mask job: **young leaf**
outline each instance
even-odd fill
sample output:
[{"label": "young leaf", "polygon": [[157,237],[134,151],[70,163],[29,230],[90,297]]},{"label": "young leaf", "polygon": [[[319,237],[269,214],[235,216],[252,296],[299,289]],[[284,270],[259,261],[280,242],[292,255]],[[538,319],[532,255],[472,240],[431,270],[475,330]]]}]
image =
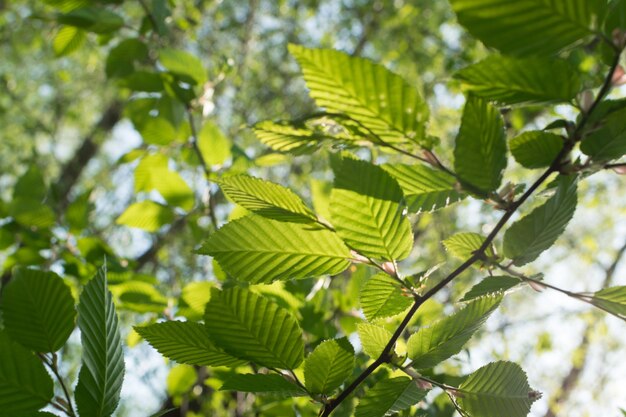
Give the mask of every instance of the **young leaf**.
[{"label": "young leaf", "polygon": [[317,149],[322,142],[327,136],[319,132],[284,122],[263,121],[254,125],[254,131],[259,141],[276,151],[290,153],[297,155],[309,153]]},{"label": "young leaf", "polygon": [[68,55],[80,48],[87,38],[85,31],[73,26],[62,26],[54,37],[52,45],[56,56],[60,57]]},{"label": "young leaf", "polygon": [[[468,232],[458,233],[445,240],[442,242],[446,250],[456,258],[462,260],[468,260],[473,254],[476,251],[481,247],[485,240],[485,238],[480,234]],[[486,254],[489,258],[495,256],[492,244],[486,249]]]},{"label": "young leaf", "polygon": [[166,389],[168,394],[173,397],[179,397],[189,392],[195,384],[198,378],[196,371],[193,366],[181,364],[173,366],[166,379]]},{"label": "young leaf", "polygon": [[583,140],[580,147],[582,152],[589,156],[595,161],[606,161],[619,158],[626,154],[626,111],[618,111],[611,114],[606,118],[602,127]]},{"label": "young leaf", "polygon": [[0,407],[2,415],[9,416],[26,415],[47,405],[53,399],[53,381],[46,371],[42,362],[31,352],[12,340],[5,331],[0,331]]},{"label": "young leaf", "polygon": [[215,123],[208,121],[203,126],[198,135],[198,146],[205,162],[209,165],[223,165],[231,156],[231,151],[232,143],[224,134]]},{"label": "young leaf", "polygon": [[110,287],[111,292],[115,297],[118,308],[143,313],[151,312],[162,313],[168,306],[168,301],[154,285],[150,283],[136,280],[127,280],[121,283]]},{"label": "young leaf", "polygon": [[352,373],[355,364],[354,349],[346,338],[337,340],[327,340],[318,345],[312,353],[307,358],[304,364],[304,377],[306,387],[311,394],[330,394],[344,382]]},{"label": "young leaf", "polygon": [[456,140],[454,152],[454,164],[456,173],[460,176],[463,181],[476,188],[479,192],[488,193],[496,190],[500,185],[502,178],[502,172],[507,165],[506,152],[506,142],[503,122],[498,110],[486,101],[474,96],[469,96],[464,109],[461,125]]},{"label": "young leaf", "polygon": [[79,414],[97,417],[109,416],[116,410],[120,397],[125,367],[117,316],[111,294],[107,288],[106,268],[99,269],[96,275],[83,289],[78,307],[78,326],[81,331],[81,342],[83,349],[83,362],[75,392],[75,397]]},{"label": "young leaf", "polygon": [[214,286],[213,283],[205,281],[197,281],[195,282],[191,282],[183,287],[178,305],[180,315],[185,317],[189,320],[201,320],[204,314],[205,305],[210,299],[211,290]]},{"label": "young leaf", "polygon": [[61,348],[72,332],[76,315],[73,298],[70,290],[61,277],[54,273],[22,268],[16,268],[13,273],[13,278],[3,290],[2,295],[1,309],[5,328],[11,338],[24,346],[37,352],[55,352]]},{"label": "young leaf", "polygon": [[164,49],[159,52],[159,60],[165,69],[177,76],[184,82],[194,85],[202,85],[207,79],[206,71],[199,59],[190,53],[185,51],[172,49]]},{"label": "young leaf", "polygon": [[496,55],[492,55],[484,60],[463,69],[456,74],[456,78],[461,79],[472,93],[483,98],[496,101],[505,104],[530,104],[568,102],[574,98],[581,88],[581,83],[579,75],[567,61],[554,58],[543,58],[535,57],[522,59]]},{"label": "young leaf", "polygon": [[399,282],[388,275],[383,273],[380,273],[368,279],[360,293],[360,301],[361,307],[366,318],[370,321],[380,318],[390,317],[403,312],[413,303],[413,298],[409,296],[404,296]]},{"label": "young leaf", "polygon": [[425,144],[425,127],[429,114],[426,103],[417,90],[408,84],[403,79],[382,66],[365,59],[350,56],[338,51],[322,49],[308,49],[295,45],[290,45],[289,49],[300,65],[311,96],[319,106],[330,112],[343,113],[386,142],[393,143],[412,141]]},{"label": "young leaf", "polygon": [[310,223],[316,221],[316,216],[293,191],[280,185],[245,175],[237,175],[223,178],[219,183],[222,190],[227,197],[237,204],[258,215],[276,220],[283,221],[303,223]]},{"label": "young leaf", "polygon": [[154,232],[164,225],[171,223],[174,219],[174,214],[170,208],[150,200],[146,200],[138,203],[134,203],[130,206],[117,218],[116,223],[122,225],[138,228],[150,232]]},{"label": "young leaf", "polygon": [[249,392],[257,394],[271,394],[277,396],[285,397],[302,396],[307,394],[303,389],[288,381],[283,376],[272,374],[235,374],[224,381],[220,389],[222,391],[230,391]]},{"label": "young leaf", "polygon": [[357,328],[363,351],[372,358],[378,358],[393,335],[390,332],[384,328],[379,326],[367,323],[360,323]]},{"label": "young leaf", "polygon": [[398,182],[404,193],[405,201],[408,207],[409,212],[419,213],[423,211],[428,212],[436,210],[447,206],[461,200],[466,196],[457,188],[457,181],[455,177],[443,171],[438,171],[423,165],[391,164],[386,164],[382,167],[393,176]]},{"label": "young leaf", "polygon": [[473,301],[454,314],[434,323],[429,327],[423,327],[409,338],[407,345],[408,356],[413,360],[412,366],[418,369],[431,368],[461,351],[465,344],[498,306],[502,299],[502,295],[492,295],[479,298]]},{"label": "young leaf", "polygon": [[396,181],[380,167],[363,161],[346,158],[339,161],[335,169],[335,180],[330,202],[331,220],[341,238],[353,248],[365,256],[390,260],[398,260],[407,257],[412,249],[413,239],[410,223],[407,218],[403,216],[401,202],[403,198],[402,190]]},{"label": "young leaf", "polygon": [[577,200],[577,192],[576,177],[561,176],[558,180],[558,185],[555,193],[549,200],[526,216],[512,225],[505,233],[503,247],[504,255],[513,260],[515,265],[520,266],[536,259],[542,252],[551,247],[564,230],[575,212]]},{"label": "young leaf", "polygon": [[590,301],[597,307],[607,312],[624,320],[626,320],[626,286],[617,286],[603,289],[593,294]]},{"label": "young leaf", "polygon": [[503,293],[521,283],[521,280],[517,278],[508,276],[490,276],[485,278],[480,282],[472,287],[463,297],[460,301],[463,302],[471,301],[482,296],[498,293]]},{"label": "young leaf", "polygon": [[487,364],[473,373],[459,386],[459,395],[457,400],[462,409],[471,416],[490,417],[526,417],[529,413],[532,404],[540,395],[532,390],[529,386],[525,372],[516,364],[504,361]]},{"label": "young leaf", "polygon": [[145,156],[139,163],[135,171],[135,192],[157,190],[163,197],[170,206],[179,207],[187,211],[193,208],[195,201],[194,192],[183,179],[178,172],[174,171],[169,168],[169,160],[165,155],[159,154]]},{"label": "young leaf", "polygon": [[570,0],[566,2],[538,0],[483,0],[478,2],[474,0],[450,0],[453,9],[457,15],[459,23],[486,45],[497,49],[506,54],[519,55],[552,55],[594,33],[593,24],[602,20],[602,1]]},{"label": "young leaf", "polygon": [[360,399],[355,411],[355,417],[382,417],[388,415],[407,409],[421,401],[426,396],[427,391],[420,389],[412,378],[402,376],[401,377],[387,378],[377,382],[374,386],[367,391],[364,397]]},{"label": "young leaf", "polygon": [[541,131],[528,131],[514,138],[509,141],[510,150],[516,161],[526,168],[542,168],[550,166],[559,153],[563,149],[564,142],[561,136]]},{"label": "young leaf", "polygon": [[254,215],[250,215],[230,222],[211,235],[199,251],[199,253],[214,256],[225,271],[237,279],[257,283],[266,283],[276,280],[286,280],[317,276],[328,274],[332,275],[340,273],[349,266],[350,253],[336,233],[314,225],[281,222]]},{"label": "young leaf", "polygon": [[218,348],[211,342],[208,331],[204,325],[192,322],[170,321],[143,326],[137,326],[133,328],[153,347],[164,356],[179,363],[200,366],[232,366],[241,365],[245,362],[226,354],[223,350]]},{"label": "young leaf", "polygon": [[148,144],[164,146],[171,144],[178,136],[176,129],[170,120],[163,116],[155,117],[150,117],[146,118],[138,129],[145,143]]},{"label": "young leaf", "polygon": [[289,369],[296,369],[303,360],[304,348],[302,333],[295,318],[285,309],[263,297],[244,289],[236,287],[222,291],[214,290],[205,311],[205,323],[211,339],[218,346],[233,356],[251,361],[259,365],[272,368]]}]

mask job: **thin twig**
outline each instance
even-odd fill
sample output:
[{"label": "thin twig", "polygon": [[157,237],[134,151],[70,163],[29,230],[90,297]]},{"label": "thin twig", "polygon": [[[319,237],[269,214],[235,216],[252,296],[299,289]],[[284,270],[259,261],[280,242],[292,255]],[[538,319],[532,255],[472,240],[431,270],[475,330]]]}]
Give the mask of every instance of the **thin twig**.
[{"label": "thin twig", "polygon": [[42,361],[53,373],[57,379],[63,391],[68,408],[64,410],[68,415],[72,417],[77,416],[73,408],[71,397],[67,388],[59,372],[57,362],[57,357],[54,352],[51,359],[47,358],[44,354],[38,352],[38,355]]}]

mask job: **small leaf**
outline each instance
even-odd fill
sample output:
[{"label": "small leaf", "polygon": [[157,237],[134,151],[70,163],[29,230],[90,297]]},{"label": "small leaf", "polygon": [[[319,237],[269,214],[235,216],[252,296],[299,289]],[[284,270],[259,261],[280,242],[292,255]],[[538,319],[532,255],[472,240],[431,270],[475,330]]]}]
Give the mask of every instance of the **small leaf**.
[{"label": "small leaf", "polygon": [[521,280],[517,278],[508,276],[490,276],[485,278],[480,282],[472,287],[463,297],[460,301],[463,302],[471,301],[482,296],[498,293],[503,293],[512,288],[520,284]]},{"label": "small leaf", "polygon": [[[445,240],[442,242],[446,250],[456,258],[464,261],[468,259],[481,247],[485,240],[485,238],[480,234],[468,232],[458,233]],[[495,255],[492,244],[486,249],[486,255],[489,257],[494,257]]]},{"label": "small leaf", "polygon": [[360,323],[357,327],[358,334],[360,339],[362,348],[365,353],[372,358],[378,358],[382,353],[392,336],[391,332],[382,327],[367,323]]},{"label": "small leaf", "polygon": [[310,223],[316,221],[316,216],[293,191],[280,185],[245,175],[237,175],[223,178],[219,183],[222,190],[227,197],[237,204],[258,215],[272,219],[281,221],[285,221]]},{"label": "small leaf", "polygon": [[198,146],[204,160],[209,166],[218,165],[223,165],[231,156],[231,151],[232,143],[224,134],[216,124],[209,121],[204,124],[198,135]]},{"label": "small leaf", "polygon": [[541,131],[528,131],[510,140],[509,144],[512,154],[517,162],[527,168],[542,168],[550,166],[563,148],[564,142],[561,136]]},{"label": "small leaf", "polygon": [[364,397],[360,399],[355,411],[355,417],[380,417],[394,414],[400,411],[405,410],[416,404],[426,396],[427,391],[419,389],[415,381],[408,377],[400,376],[402,377],[387,378],[377,382],[374,386],[367,391]]},{"label": "small leaf", "polygon": [[97,417],[104,416],[109,416],[116,410],[120,397],[125,367],[117,316],[111,294],[107,288],[106,268],[99,269],[96,275],[83,289],[78,307],[78,326],[81,331],[81,342],[83,349],[83,362],[75,392],[75,397],[78,408],[79,414]]},{"label": "small leaf", "polygon": [[231,356],[215,346],[210,339],[209,333],[204,325],[192,322],[170,321],[143,326],[133,327],[147,342],[164,356],[179,363],[200,366],[238,366],[245,362]]},{"label": "small leaf", "polygon": [[164,117],[155,117],[149,116],[144,119],[142,124],[138,129],[145,143],[155,145],[165,146],[170,144],[177,139],[178,133],[176,129],[172,123]]},{"label": "small leaf", "polygon": [[193,366],[181,364],[183,365],[177,365],[172,368],[169,373],[166,380],[166,389],[168,394],[174,397],[183,395],[190,391],[196,383],[198,376]]},{"label": "small leaf", "polygon": [[304,347],[302,332],[295,318],[285,309],[263,297],[244,289],[236,287],[222,291],[214,290],[211,299],[207,305],[205,316],[205,324],[209,332],[211,340],[228,353],[239,358],[249,360],[259,365],[272,368],[289,369],[296,369],[303,359]]},{"label": "small leaf", "polygon": [[418,369],[432,368],[441,362],[460,352],[463,347],[476,331],[499,305],[502,299],[502,295],[491,295],[476,299],[452,315],[434,323],[429,327],[421,327],[418,332],[412,335],[407,342],[407,349],[408,355],[413,361],[412,366]]},{"label": "small leaf", "polygon": [[555,193],[549,200],[526,216],[512,225],[505,233],[503,248],[505,256],[513,260],[515,265],[520,266],[535,260],[542,252],[551,247],[564,230],[575,212],[577,200],[577,194],[576,177],[561,176],[557,180],[558,185]]},{"label": "small leaf", "polygon": [[582,141],[580,148],[582,152],[589,156],[595,161],[601,162],[619,158],[626,154],[626,111],[621,110],[611,113],[605,120],[603,126],[591,134]]},{"label": "small leaf", "polygon": [[327,340],[318,345],[312,353],[307,358],[304,364],[304,372],[305,384],[308,390],[312,394],[330,394],[344,382],[352,373],[355,364],[354,349],[347,339],[341,339],[337,340]]},{"label": "small leaf", "polygon": [[135,70],[135,61],[139,62],[148,59],[148,47],[140,39],[130,38],[122,41],[111,49],[107,57],[105,71],[108,78],[125,77],[131,75]]},{"label": "small leaf", "polygon": [[383,273],[379,273],[368,280],[361,291],[360,296],[360,303],[364,314],[369,321],[392,316],[399,314],[406,310],[413,302],[413,298],[409,296],[404,296],[400,283],[388,275]]},{"label": "small leaf", "polygon": [[412,249],[413,237],[409,220],[403,215],[401,203],[403,194],[397,182],[385,171],[380,167],[363,161],[346,158],[338,162],[335,171],[335,180],[330,203],[331,220],[341,238],[350,246],[365,256],[390,260],[398,260],[407,257]]},{"label": "small leaf", "polygon": [[269,394],[287,397],[308,395],[300,387],[288,381],[283,377],[279,375],[269,374],[236,374],[226,379],[221,387],[220,391],[230,391],[249,392],[257,394]]},{"label": "small leaf", "polygon": [[504,361],[487,364],[473,373],[459,386],[459,395],[457,400],[462,409],[471,416],[490,417],[525,417],[529,414],[532,403],[540,396],[530,388],[525,372],[516,364]]},{"label": "small leaf", "polygon": [[459,132],[457,136],[454,152],[455,163],[454,161],[455,170],[462,180],[483,193],[488,193],[496,190],[500,185],[502,178],[502,173],[507,164],[506,153],[506,142],[503,121],[498,110],[486,101],[471,95],[466,102]]},{"label": "small leaf", "polygon": [[157,190],[163,197],[170,206],[179,207],[189,212],[193,208],[195,201],[194,192],[183,179],[178,172],[174,171],[169,168],[169,160],[165,155],[159,154],[153,154],[142,158],[135,171],[135,192]]},{"label": "small leaf", "polygon": [[590,300],[590,302],[599,308],[611,314],[624,320],[626,320],[626,286],[616,286],[614,287],[606,288],[594,293]]},{"label": "small leaf", "polygon": [[77,50],[86,40],[86,32],[74,26],[65,26],[60,28],[60,29],[53,39],[53,49],[57,57],[65,56]]},{"label": "small leaf", "polygon": [[152,201],[147,200],[138,203],[134,203],[130,206],[120,215],[116,221],[117,224],[138,228],[150,232],[154,232],[164,225],[171,223],[174,219],[174,215],[171,209],[168,207]]},{"label": "small leaf", "polygon": [[172,49],[164,49],[159,52],[159,60],[165,69],[177,76],[184,82],[194,85],[202,85],[207,79],[207,74],[200,60],[190,53],[185,51]]}]

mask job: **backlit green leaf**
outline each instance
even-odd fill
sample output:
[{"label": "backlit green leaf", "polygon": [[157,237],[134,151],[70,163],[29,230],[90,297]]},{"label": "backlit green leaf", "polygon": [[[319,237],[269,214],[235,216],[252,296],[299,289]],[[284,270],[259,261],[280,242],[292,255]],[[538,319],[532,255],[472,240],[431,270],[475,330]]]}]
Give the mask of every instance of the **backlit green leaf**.
[{"label": "backlit green leaf", "polygon": [[313,394],[330,394],[344,382],[352,373],[355,364],[354,349],[347,339],[341,339],[337,340],[327,340],[318,345],[312,353],[307,358],[304,364],[304,372],[305,384],[309,392]]},{"label": "backlit green leaf", "polygon": [[368,279],[360,293],[360,304],[366,318],[370,321],[380,318],[390,317],[401,313],[407,309],[414,301],[412,297],[404,295],[403,290],[399,282],[388,275],[383,273],[380,273]]},{"label": "backlit green leaf", "polygon": [[179,207],[187,211],[191,210],[194,206],[195,200],[194,192],[184,180],[178,172],[174,171],[169,168],[169,160],[165,155],[159,154],[152,154],[141,159],[135,171],[135,192],[157,190],[170,206]]},{"label": "backlit green leaf", "polygon": [[166,388],[169,395],[174,397],[182,395],[190,391],[195,384],[198,378],[198,376],[193,366],[182,364],[180,364],[173,367],[168,374],[166,381]]},{"label": "backlit green leaf", "polygon": [[53,40],[53,49],[57,57],[65,56],[77,50],[86,40],[86,34],[83,30],[73,26],[64,26],[59,29]]},{"label": "backlit green leaf", "polygon": [[626,320],[626,286],[616,286],[614,287],[606,288],[594,293],[590,300],[592,304],[611,314],[624,320]]},{"label": "backlit green leaf", "polygon": [[[485,238],[480,234],[468,232],[458,233],[445,240],[442,242],[446,250],[456,258],[463,261],[468,259],[481,247],[485,240]],[[495,256],[492,244],[486,249],[486,256],[491,257]]]},{"label": "backlit green leaf", "polygon": [[610,114],[604,121],[604,125],[596,131],[583,140],[580,147],[581,151],[596,161],[606,161],[619,158],[626,154],[626,111],[617,111]]},{"label": "backlit green leaf", "polygon": [[117,219],[115,223],[137,228],[150,232],[154,232],[164,225],[171,223],[174,219],[174,215],[171,208],[152,201],[147,200],[138,203],[134,203],[125,210]]},{"label": "backlit green leaf", "polygon": [[224,134],[216,124],[209,121],[204,124],[198,135],[198,146],[205,162],[206,163],[211,166],[216,165],[223,165],[231,156],[231,151],[232,143]]},{"label": "backlit green leaf", "polygon": [[509,145],[512,153],[516,161],[526,168],[542,168],[550,166],[554,160],[560,153],[565,142],[561,136],[541,131],[528,131],[510,140]]},{"label": "backlit green leaf", "polygon": [[472,287],[463,297],[460,301],[466,302],[485,295],[496,293],[503,293],[521,283],[521,280],[517,278],[508,276],[490,276],[485,278],[480,282]]},{"label": "backlit green leaf", "polygon": [[391,332],[382,327],[367,323],[360,323],[357,327],[358,334],[360,339],[363,351],[372,358],[378,358],[381,354],[392,336]]},{"label": "backlit green leaf", "polygon": [[387,378],[377,382],[375,385],[366,392],[364,397],[360,399],[355,411],[355,417],[381,417],[393,414],[400,411],[405,410],[416,404],[426,396],[427,391],[419,389],[415,381],[408,377],[400,376],[402,377]]}]

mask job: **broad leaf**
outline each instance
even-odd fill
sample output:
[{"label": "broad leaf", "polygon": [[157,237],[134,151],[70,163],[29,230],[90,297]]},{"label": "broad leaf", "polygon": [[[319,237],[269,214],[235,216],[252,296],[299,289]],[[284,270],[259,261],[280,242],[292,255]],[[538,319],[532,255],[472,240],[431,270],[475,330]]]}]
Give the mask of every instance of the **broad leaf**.
[{"label": "broad leaf", "polygon": [[618,111],[611,114],[606,118],[602,127],[583,140],[580,147],[582,152],[589,156],[595,161],[601,162],[619,158],[626,154],[626,111]]},{"label": "broad leaf", "polygon": [[541,131],[528,131],[514,138],[509,141],[510,150],[516,161],[526,168],[542,168],[550,166],[561,151],[565,142],[561,136]]},{"label": "broad leaf", "polygon": [[224,134],[216,124],[212,122],[206,122],[198,134],[198,146],[205,162],[209,165],[223,165],[231,156],[231,151],[232,143]]},{"label": "broad leaf", "polygon": [[409,220],[403,215],[401,202],[403,198],[402,190],[395,179],[380,167],[363,161],[346,158],[337,162],[335,169],[335,180],[330,203],[331,221],[340,237],[352,248],[366,256],[391,260],[398,260],[407,257],[412,249],[413,237]]},{"label": "broad leaf", "polygon": [[303,360],[304,348],[302,333],[295,318],[285,309],[263,297],[241,288],[233,288],[222,291],[215,290],[206,308],[205,319],[205,324],[209,332],[211,340],[217,345],[233,356],[251,361],[259,365],[272,368],[289,369],[296,369]]},{"label": "broad leaf", "polygon": [[53,399],[53,381],[46,371],[41,361],[31,352],[12,340],[6,332],[0,330],[0,408],[4,416],[24,415],[30,412],[34,412],[48,404]]},{"label": "broad leaf", "polygon": [[128,280],[119,284],[111,286],[110,290],[115,297],[118,308],[143,313],[152,312],[159,313],[163,312],[168,306],[168,300],[153,284],[146,282],[135,280]]},{"label": "broad leaf", "polygon": [[472,187],[464,186],[469,191],[477,191],[481,193],[488,193],[496,190],[500,185],[502,178],[502,172],[507,165],[506,152],[506,142],[503,122],[498,110],[486,101],[471,95],[466,102],[459,132],[456,139],[454,154],[454,164],[456,172],[464,182]]},{"label": "broad leaf", "polygon": [[341,339],[337,340],[327,340],[318,345],[312,353],[307,358],[304,364],[304,371],[305,385],[309,392],[313,394],[330,394],[344,382],[352,373],[355,364],[354,349],[347,339]]},{"label": "broad leaf", "polygon": [[503,293],[521,283],[521,280],[517,278],[508,276],[490,276],[485,278],[480,282],[472,287],[463,297],[460,301],[465,302],[473,300],[479,297],[496,293]]},{"label": "broad leaf", "polygon": [[214,286],[213,283],[205,281],[200,281],[196,282],[191,282],[184,286],[181,292],[179,303],[179,309],[178,313],[190,320],[201,320],[204,314],[205,306],[210,299],[211,290]]},{"label": "broad leaf", "polygon": [[184,82],[194,85],[202,85],[207,79],[206,71],[198,58],[186,51],[171,49],[165,49],[159,52],[159,60],[166,70],[180,78]]},{"label": "broad leaf", "polygon": [[520,266],[536,259],[542,252],[551,247],[564,230],[575,212],[577,200],[577,193],[576,178],[563,176],[558,179],[558,186],[555,193],[549,200],[526,216],[512,225],[505,233],[503,248],[505,256],[513,260],[515,265]]},{"label": "broad leaf", "polygon": [[594,293],[590,300],[590,302],[599,308],[607,312],[624,320],[626,320],[626,286],[616,286],[614,287],[606,288]]},{"label": "broad leaf", "polygon": [[180,365],[177,365],[171,368],[166,380],[166,389],[169,396],[178,397],[187,393],[192,389],[198,379],[198,375],[193,366],[184,364]]},{"label": "broad leaf", "polygon": [[316,221],[316,216],[293,191],[280,185],[245,175],[238,175],[223,178],[219,183],[222,190],[229,199],[250,211],[261,216],[277,220],[285,221],[311,223]]},{"label": "broad leaf", "polygon": [[53,40],[52,46],[56,56],[60,57],[68,55],[80,48],[87,38],[85,31],[73,26],[64,26],[59,29]]},{"label": "broad leaf", "polygon": [[372,358],[377,358],[379,357],[390,340],[392,336],[391,332],[382,327],[367,323],[360,323],[357,328],[358,333],[363,351]]},{"label": "broad leaf", "polygon": [[92,6],[86,6],[71,11],[58,17],[57,19],[59,23],[77,27],[85,30],[91,32],[102,34],[113,32],[121,28],[124,24],[123,18],[117,14],[105,8]]},{"label": "broad leaf", "polygon": [[336,233],[314,225],[281,222],[253,215],[238,219],[227,224],[210,236],[198,253],[214,256],[225,271],[237,279],[257,283],[266,283],[275,280],[285,280],[340,273],[349,266],[350,253]]},{"label": "broad leaf", "polygon": [[328,137],[320,132],[318,132],[307,128],[303,126],[295,126],[292,124],[284,122],[263,121],[254,125],[254,131],[259,141],[276,151],[290,153],[298,155],[311,152],[318,148],[321,142]]},{"label": "broad leaf", "polygon": [[307,395],[303,389],[288,381],[283,377],[279,375],[269,374],[235,374],[224,381],[220,389],[222,391],[230,391],[249,392],[257,394],[271,394],[277,396],[291,397]]},{"label": "broad leaf", "polygon": [[476,331],[499,305],[502,299],[502,295],[491,295],[476,299],[452,315],[434,323],[429,327],[423,327],[409,338],[407,345],[408,356],[413,360],[412,366],[418,369],[432,368],[441,362],[460,352],[463,347]]},{"label": "broad leaf", "polygon": [[173,124],[165,117],[160,115],[157,117],[146,117],[138,128],[140,134],[146,144],[165,146],[170,144],[177,139],[178,133]]},{"label": "broad leaf", "polygon": [[462,409],[470,415],[478,417],[525,417],[529,414],[532,403],[539,398],[539,394],[532,390],[529,386],[525,372],[516,364],[504,361],[487,364],[473,373],[459,386],[459,395],[457,400]]},{"label": "broad leaf", "polygon": [[443,171],[438,171],[423,165],[391,164],[386,164],[382,167],[393,176],[398,182],[403,191],[406,203],[410,212],[419,213],[423,211],[428,212],[436,210],[447,206],[463,199],[466,196],[460,191],[455,177]]},{"label": "broad leaf", "polygon": [[576,0],[561,1],[549,0],[519,0],[515,1],[505,0],[450,0],[453,9],[457,15],[459,23],[465,27],[472,35],[480,40],[486,45],[497,49],[506,54],[523,55],[546,55],[553,54],[569,46],[594,33],[593,25],[602,19],[602,1]]},{"label": "broad leaf", "polygon": [[135,62],[139,62],[148,59],[148,46],[139,39],[131,38],[122,41],[110,50],[106,60],[105,72],[109,78],[122,77],[128,76],[135,72]]},{"label": "broad leaf", "polygon": [[[485,240],[485,238],[480,234],[468,232],[458,233],[445,240],[442,242],[446,250],[456,258],[464,261],[468,259],[481,247]],[[489,257],[495,256],[494,250],[492,245],[489,245],[486,251],[486,255]]]},{"label": "broad leaf", "polygon": [[338,51],[323,49],[308,49],[295,45],[290,45],[289,49],[300,65],[311,96],[319,106],[330,112],[342,113],[350,117],[379,138],[388,143],[412,141],[423,144],[425,135],[424,131],[428,118],[429,112],[424,100],[416,89],[408,84],[400,77],[383,67],[365,59],[350,56]]},{"label": "broad leaf", "polygon": [[581,82],[578,74],[567,61],[553,58],[528,58],[522,59],[496,55],[492,55],[485,59],[460,71],[455,75],[465,83],[469,91],[478,96],[505,104],[527,104],[569,102],[574,98],[581,88]]},{"label": "broad leaf", "polygon": [[163,197],[170,206],[179,207],[187,211],[192,209],[195,201],[194,192],[183,179],[178,172],[174,171],[169,168],[169,159],[164,155],[160,154],[148,155],[140,161],[135,171],[135,192],[157,190]]},{"label": "broad leaf", "polygon": [[155,232],[161,227],[174,221],[174,214],[171,208],[147,199],[146,201],[134,203],[130,206],[117,218],[116,223],[122,225],[138,228],[150,232]]},{"label": "broad leaf", "polygon": [[401,313],[407,309],[414,301],[411,296],[405,296],[402,288],[399,282],[388,275],[383,273],[379,273],[368,280],[363,287],[360,293],[360,304],[366,318],[370,321],[380,318],[390,317]]},{"label": "broad leaf", "polygon": [[76,315],[73,298],[69,287],[64,283],[63,279],[54,273],[22,268],[14,269],[12,281],[2,290],[2,301],[0,305],[5,329],[12,339],[37,352],[55,352],[61,348],[72,332]]},{"label": "broad leaf", "polygon": [[106,268],[99,269],[96,275],[83,289],[78,307],[78,326],[81,331],[81,343],[83,348],[82,365],[75,393],[76,402],[80,414],[97,417],[104,416],[110,416],[116,409],[119,401],[125,369],[124,360],[117,317],[111,294],[107,289]]},{"label": "broad leaf", "polygon": [[377,382],[375,385],[366,392],[364,397],[360,399],[355,411],[355,417],[380,417],[390,415],[400,411],[405,410],[416,404],[426,396],[427,391],[420,389],[417,385],[415,381],[408,377],[400,376],[402,377],[387,378]]},{"label": "broad leaf", "polygon": [[210,339],[208,331],[204,325],[192,322],[170,321],[144,326],[133,327],[146,341],[164,356],[179,363],[200,366],[235,366],[246,363],[227,354],[222,350],[215,346]]}]

